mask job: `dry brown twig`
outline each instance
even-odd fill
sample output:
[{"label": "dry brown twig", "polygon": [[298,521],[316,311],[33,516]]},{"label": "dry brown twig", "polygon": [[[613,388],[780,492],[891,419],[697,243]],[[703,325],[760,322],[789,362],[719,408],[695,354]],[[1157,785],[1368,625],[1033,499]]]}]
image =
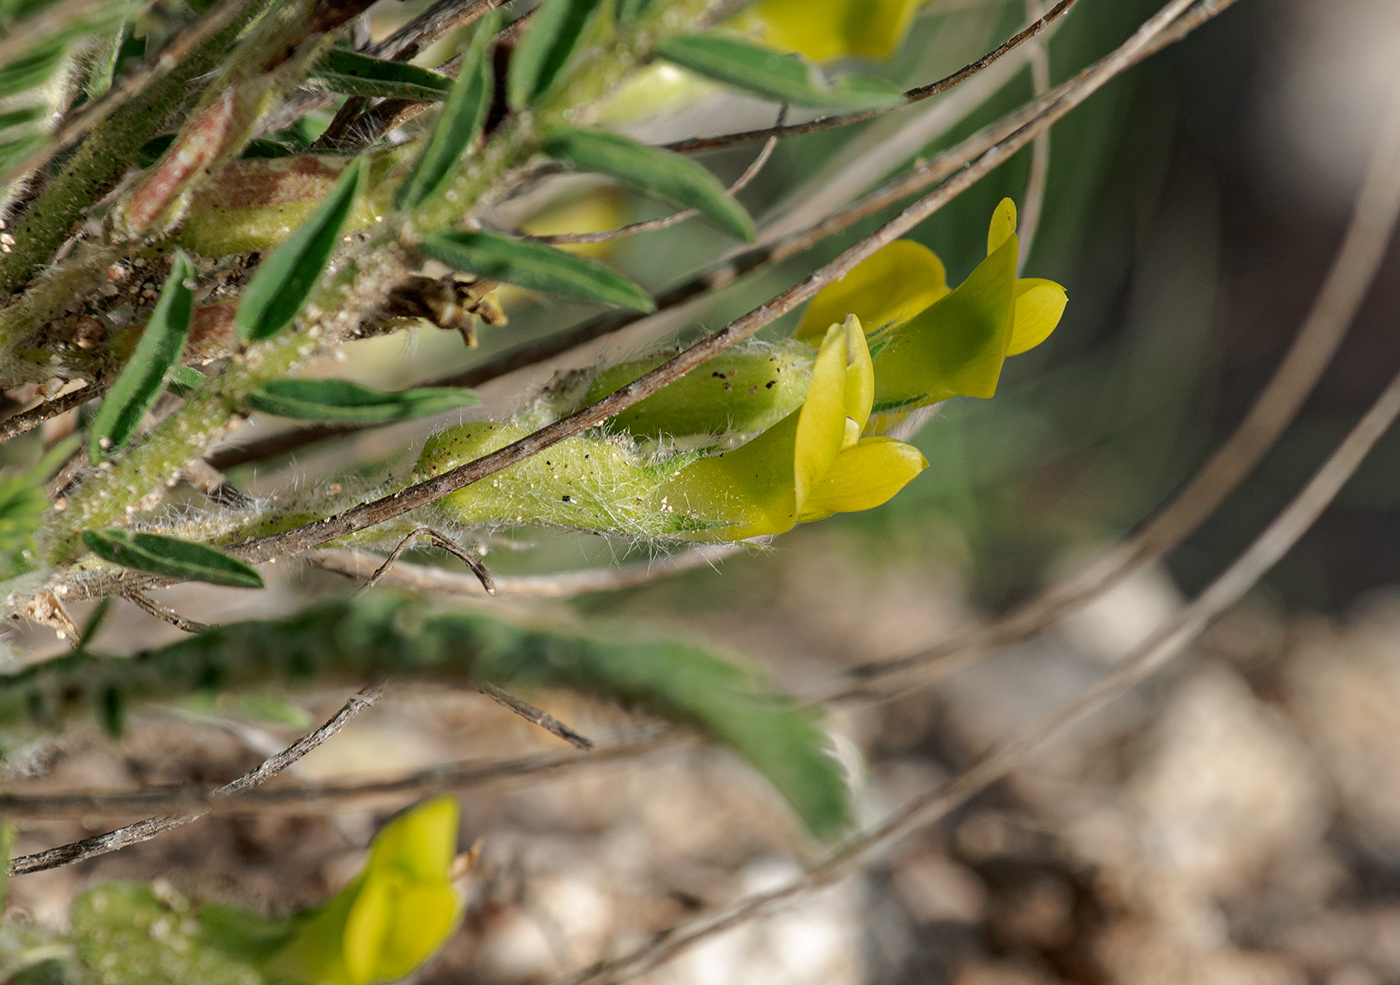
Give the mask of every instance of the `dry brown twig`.
[{"label": "dry brown twig", "polygon": [[[164,833],[197,820],[209,813],[208,808],[185,813],[156,816],[89,838],[42,852],[11,859],[8,873],[15,875],[46,870],[104,855],[128,846],[150,840]],[[361,689],[327,722],[241,777],[208,792],[207,796],[210,802],[244,793],[264,783],[286,769],[339,732],[362,711],[372,705],[383,694],[384,684],[374,684]]]}]

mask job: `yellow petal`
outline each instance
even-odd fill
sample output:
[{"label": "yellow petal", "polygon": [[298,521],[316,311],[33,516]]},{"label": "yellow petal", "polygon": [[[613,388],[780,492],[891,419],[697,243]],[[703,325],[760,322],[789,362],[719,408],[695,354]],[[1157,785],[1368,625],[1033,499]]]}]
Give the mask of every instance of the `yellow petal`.
[{"label": "yellow petal", "polygon": [[348,918],[364,884],[364,873],[357,878],[323,906],[301,914],[296,918],[295,931],[288,943],[266,962],[265,970],[276,981],[313,982],[319,985],[357,985],[345,967],[345,931]]},{"label": "yellow petal", "polygon": [[431,957],[444,943],[456,927],[461,911],[461,901],[446,881],[405,887],[397,894],[389,921],[388,932],[383,942],[374,971],[374,979],[380,981],[397,981],[406,977]]},{"label": "yellow petal", "polygon": [[928,405],[959,394],[987,398],[994,394],[1011,334],[1018,238],[1014,233],[972,272],[962,285],[914,319],[882,336],[883,345],[874,356],[876,410],[882,411]]},{"label": "yellow petal", "polygon": [[929,465],[923,455],[913,446],[885,436],[874,436],[862,439],[853,447],[843,450],[831,468],[803,505],[800,520],[804,522],[823,518],[837,512],[851,512],[869,509],[884,504]]},{"label": "yellow petal", "polygon": [[799,510],[807,495],[821,480],[841,450],[845,432],[848,359],[847,326],[834,324],[828,332],[815,361],[808,393],[799,414],[794,449],[794,483],[797,506]]},{"label": "yellow petal", "polygon": [[987,252],[989,256],[997,250],[1017,231],[1017,211],[1014,202],[1009,198],[1004,198],[995,209],[989,227]]},{"label": "yellow petal", "polygon": [[1016,282],[1015,293],[1013,330],[1007,356],[1016,355],[1033,348],[1045,340],[1057,326],[1067,304],[1067,294],[1062,286],[1052,281],[1038,278],[1023,278]]},{"label": "yellow petal", "polygon": [[845,411],[849,422],[853,423],[858,434],[870,416],[874,395],[874,375],[872,358],[861,323],[855,315],[850,315],[844,324],[847,360]]},{"label": "yellow petal", "polygon": [[396,872],[413,881],[439,881],[445,879],[457,849],[459,819],[459,805],[455,797],[443,796],[425,802],[401,814],[384,827],[373,840],[366,868],[371,880],[379,873]]},{"label": "yellow petal", "polygon": [[343,930],[342,948],[344,965],[350,985],[365,985],[374,979],[382,950],[389,933],[395,901],[395,895],[392,876],[383,875],[377,878],[373,876],[367,878],[353,901]]},{"label": "yellow petal", "polygon": [[842,279],[822,289],[811,301],[794,335],[816,343],[823,339],[830,325],[843,323],[848,315],[856,314],[868,334],[884,326],[904,323],[949,293],[944,265],[930,249],[911,240],[897,240],[859,264]]},{"label": "yellow petal", "polygon": [[760,0],[732,21],[730,25],[749,33],[754,33],[773,46],[800,53],[815,61],[824,61],[851,55],[858,55],[883,60],[890,58],[898,51],[923,0]]}]

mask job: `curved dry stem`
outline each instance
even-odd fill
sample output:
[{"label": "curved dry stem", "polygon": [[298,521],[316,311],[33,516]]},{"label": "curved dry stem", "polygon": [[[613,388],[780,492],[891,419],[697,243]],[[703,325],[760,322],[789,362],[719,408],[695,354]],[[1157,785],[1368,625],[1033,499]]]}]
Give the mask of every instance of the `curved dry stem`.
[{"label": "curved dry stem", "polygon": [[[1047,130],[1039,135],[1032,144],[1032,160],[1019,218],[1021,249],[1017,266],[1018,277],[1023,272],[1033,248],[1043,209],[1051,152],[1051,132]],[[1044,39],[1038,38],[1030,42],[1030,66],[1035,98],[1044,98],[1050,87],[1050,70],[1048,46]],[[1027,15],[1033,19],[1043,16],[1042,0],[1026,0]]]},{"label": "curved dry stem", "polygon": [[1234,563],[1193,602],[1125,657],[1112,671],[1058,711],[997,746],[952,780],[910,801],[867,832],[845,844],[799,878],[778,889],[748,897],[728,909],[653,937],[649,944],[570,976],[564,985],[602,985],[630,980],[655,968],[716,934],[771,913],[797,898],[845,876],[872,853],[916,829],[940,819],[969,798],[1010,774],[1033,752],[1131,690],[1169,662],[1219,615],[1240,599],[1278,562],[1311,526],[1400,413],[1400,378],[1398,374],[1373,406],[1302,491]]},{"label": "curved dry stem", "polygon": [[[746,549],[745,545],[706,546],[691,549],[657,561],[536,576],[494,576],[496,594],[504,598],[566,599],[585,594],[613,591],[640,586],[662,578],[707,566],[713,567],[721,560]],[[382,574],[380,582],[428,595],[475,599],[485,598],[486,593],[479,579],[467,574],[423,565],[399,563]],[[357,580],[369,578],[383,565],[379,557],[357,549],[326,549],[306,553],[301,559],[319,568]]]},{"label": "curved dry stem", "polygon": [[853,668],[849,673],[857,682],[827,697],[835,699],[865,696],[952,673],[1008,646],[1031,638],[1072,610],[1097,597],[1136,570],[1169,552],[1213,513],[1279,439],[1319,381],[1370,289],[1400,219],[1400,99],[1397,95],[1381,131],[1346,234],[1321,289],[1290,350],[1239,426],[1174,499],[1137,533],[1082,570],[989,626],[976,628],[937,647],[894,660]]}]

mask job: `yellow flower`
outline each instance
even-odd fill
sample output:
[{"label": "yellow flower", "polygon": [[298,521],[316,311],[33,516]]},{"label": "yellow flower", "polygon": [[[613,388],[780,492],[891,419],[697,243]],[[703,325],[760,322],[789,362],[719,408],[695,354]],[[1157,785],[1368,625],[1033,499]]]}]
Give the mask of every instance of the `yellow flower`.
[{"label": "yellow flower", "polygon": [[298,985],[366,985],[403,979],[433,955],[456,927],[463,906],[451,883],[450,872],[456,849],[459,811],[455,798],[440,797],[413,808],[384,827],[372,842],[365,870],[330,902],[301,916],[291,939],[271,960],[266,968],[274,980],[294,982]]},{"label": "yellow flower", "polygon": [[994,395],[1004,358],[1027,351],[1045,340],[1058,324],[1068,300],[1064,288],[1050,280],[1015,277],[1019,249],[1014,202],[1006,198],[996,208],[989,229],[987,257],[957,289],[948,289],[944,265],[932,251],[912,241],[897,241],[858,265],[842,280],[817,293],[794,334],[815,344],[822,337],[823,326],[847,314],[855,314],[867,328],[876,379],[874,409],[878,414],[924,406],[959,394],[987,398]]},{"label": "yellow flower", "polygon": [[899,50],[919,9],[926,0],[759,0],[731,21],[731,26],[755,35],[772,46],[802,54],[814,61],[822,62],[852,55],[887,61]]},{"label": "yellow flower", "polygon": [[797,523],[820,519],[836,513],[870,509],[887,501],[929,464],[919,450],[887,437],[860,437],[871,412],[876,383],[871,357],[860,321],[854,315],[828,328],[813,366],[811,382],[802,406],[773,427],[733,451],[702,459],[681,470],[661,492],[674,510],[702,520],[725,524],[696,532],[696,539],[725,541],[786,532]]}]

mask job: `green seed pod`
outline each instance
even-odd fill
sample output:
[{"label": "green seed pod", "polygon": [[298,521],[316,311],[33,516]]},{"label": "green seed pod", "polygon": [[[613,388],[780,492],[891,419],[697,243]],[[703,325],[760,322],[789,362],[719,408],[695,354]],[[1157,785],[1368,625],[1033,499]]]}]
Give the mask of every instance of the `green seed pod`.
[{"label": "green seed pod", "polygon": [[[673,535],[695,527],[695,523],[675,514],[660,493],[662,486],[695,457],[682,454],[651,461],[639,456],[626,438],[570,437],[530,458],[459,490],[439,501],[437,507],[455,522],[469,525],[511,523],[539,524],[644,537]],[[467,463],[526,436],[532,430],[521,424],[484,422],[452,426],[429,439],[419,460],[417,479],[430,477]]]},{"label": "green seed pod", "polygon": [[[616,425],[638,437],[655,439],[705,434],[718,435],[733,432],[759,432],[768,429],[801,406],[810,382],[815,349],[804,342],[790,340],[776,345],[754,346],[724,353],[613,418]],[[601,370],[588,389],[584,403],[591,403],[610,394],[667,361],[670,355],[655,355]]]}]

